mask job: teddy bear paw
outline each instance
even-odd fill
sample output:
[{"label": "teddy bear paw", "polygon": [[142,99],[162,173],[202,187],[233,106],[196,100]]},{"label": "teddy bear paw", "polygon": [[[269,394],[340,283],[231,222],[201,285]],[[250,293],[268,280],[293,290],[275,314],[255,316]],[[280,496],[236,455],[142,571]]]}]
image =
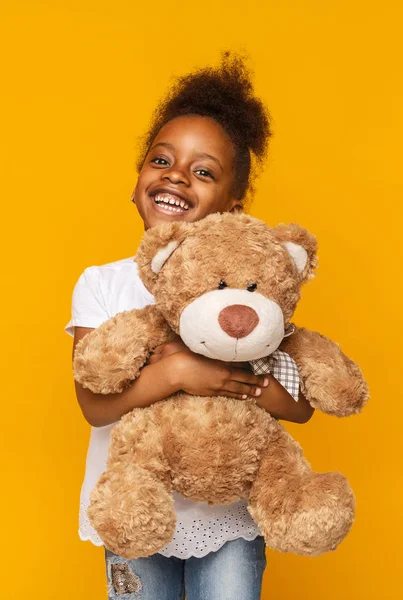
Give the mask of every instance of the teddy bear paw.
[{"label": "teddy bear paw", "polygon": [[345,477],[338,473],[310,473],[309,477],[301,480],[288,483],[284,498],[272,501],[269,510],[265,511],[261,504],[258,509],[251,508],[250,512],[254,518],[258,517],[258,523],[269,547],[284,552],[290,552],[301,555],[315,556],[335,549],[348,533],[353,523],[354,517],[355,502],[354,495]]}]

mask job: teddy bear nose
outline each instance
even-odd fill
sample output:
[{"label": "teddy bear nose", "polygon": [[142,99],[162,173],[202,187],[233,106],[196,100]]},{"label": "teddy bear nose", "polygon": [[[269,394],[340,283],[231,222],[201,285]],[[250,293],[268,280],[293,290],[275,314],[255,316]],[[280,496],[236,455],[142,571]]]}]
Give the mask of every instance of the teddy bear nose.
[{"label": "teddy bear nose", "polygon": [[254,309],[244,305],[235,304],[226,307],[219,313],[218,320],[221,327],[230,337],[239,338],[245,337],[255,329],[260,319]]}]

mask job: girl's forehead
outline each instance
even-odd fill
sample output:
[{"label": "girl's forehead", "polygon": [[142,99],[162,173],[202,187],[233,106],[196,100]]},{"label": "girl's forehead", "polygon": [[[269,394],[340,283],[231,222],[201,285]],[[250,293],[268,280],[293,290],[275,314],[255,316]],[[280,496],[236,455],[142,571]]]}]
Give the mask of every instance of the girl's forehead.
[{"label": "girl's forehead", "polygon": [[231,159],[236,152],[228,135],[220,124],[211,118],[197,115],[185,115],[173,119],[167,122],[159,131],[153,141],[151,148],[160,143],[166,145],[173,150],[193,150],[199,152],[204,152],[213,155],[229,154]]}]

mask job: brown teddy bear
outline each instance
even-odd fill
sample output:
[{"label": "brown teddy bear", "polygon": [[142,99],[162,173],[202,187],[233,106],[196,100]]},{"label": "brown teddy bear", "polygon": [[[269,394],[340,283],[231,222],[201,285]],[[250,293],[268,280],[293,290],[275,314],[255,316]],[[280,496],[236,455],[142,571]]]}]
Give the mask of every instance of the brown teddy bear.
[{"label": "brown teddy bear", "polygon": [[[318,333],[299,328],[289,337],[284,337],[299,299],[301,285],[312,277],[316,262],[316,239],[297,224],[270,228],[261,221],[244,214],[226,214],[213,214],[196,223],[174,222],[150,229],[145,234],[136,256],[141,279],[155,297],[155,304],[118,314],[82,339],[76,348],[74,364],[75,379],[93,392],[106,394],[120,392],[135,379],[152,351],[178,334],[192,351],[224,361],[251,361],[270,355],[278,348],[288,353],[297,364],[303,393],[313,407],[331,415],[344,416],[359,412],[368,399],[367,386],[357,365],[343,354],[337,345]],[[180,392],[168,399],[126,414],[113,429],[106,472],[100,478],[92,493],[88,516],[107,548],[128,559],[151,555],[165,546],[174,534],[176,521],[172,491],[176,490],[185,497],[214,504],[225,504],[247,497],[249,511],[271,548],[306,555],[317,555],[335,548],[350,530],[354,516],[354,496],[345,477],[338,473],[317,473],[312,471],[299,446],[278,422],[251,399],[242,401],[221,397],[199,397]]]}]

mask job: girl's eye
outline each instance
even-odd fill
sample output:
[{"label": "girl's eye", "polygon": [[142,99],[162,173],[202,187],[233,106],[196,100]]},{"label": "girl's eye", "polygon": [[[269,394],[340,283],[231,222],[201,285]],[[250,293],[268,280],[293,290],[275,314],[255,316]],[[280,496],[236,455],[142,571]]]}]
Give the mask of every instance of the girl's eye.
[{"label": "girl's eye", "polygon": [[204,169],[198,169],[198,170],[194,172],[199,173],[204,177],[209,177],[213,179],[214,179],[213,175],[208,171]]},{"label": "girl's eye", "polygon": [[168,164],[168,161],[166,159],[159,157],[155,157],[149,162],[152,162],[156,164]]}]

